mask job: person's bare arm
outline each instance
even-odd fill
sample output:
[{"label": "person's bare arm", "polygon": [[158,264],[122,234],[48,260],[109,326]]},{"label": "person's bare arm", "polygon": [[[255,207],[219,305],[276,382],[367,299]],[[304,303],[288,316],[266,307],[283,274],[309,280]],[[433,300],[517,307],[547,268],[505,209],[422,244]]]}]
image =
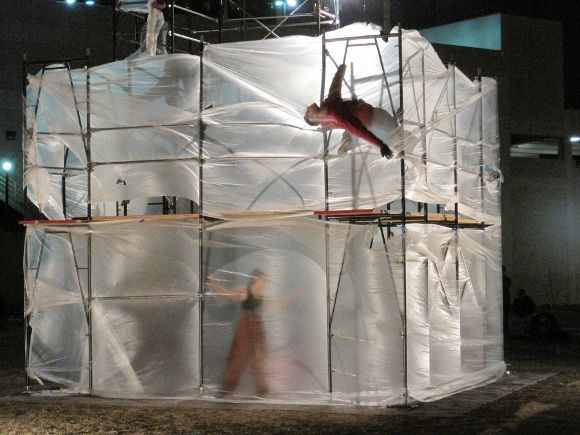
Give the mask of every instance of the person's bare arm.
[{"label": "person's bare arm", "polygon": [[342,83],[346,69],[346,65],[343,64],[338,67],[338,69],[333,78],[332,82],[330,86],[328,95],[327,100],[338,100],[342,99],[341,94]]},{"label": "person's bare arm", "polygon": [[243,300],[246,296],[246,287],[239,287],[232,289],[227,290],[222,286],[214,279],[210,277],[208,277],[206,282],[208,286],[212,291],[214,293],[226,297],[234,299]]}]

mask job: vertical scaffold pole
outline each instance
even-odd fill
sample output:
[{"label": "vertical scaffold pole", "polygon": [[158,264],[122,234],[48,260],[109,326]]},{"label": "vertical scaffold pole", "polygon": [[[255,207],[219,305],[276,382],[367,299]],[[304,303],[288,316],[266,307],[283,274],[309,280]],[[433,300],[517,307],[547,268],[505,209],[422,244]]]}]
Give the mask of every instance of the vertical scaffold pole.
[{"label": "vertical scaffold pole", "polygon": [[198,133],[199,137],[198,156],[199,169],[198,184],[198,215],[199,229],[198,236],[199,240],[198,263],[198,275],[199,279],[198,288],[198,320],[199,324],[198,331],[199,331],[198,342],[199,387],[200,395],[203,395],[203,381],[204,377],[203,364],[203,307],[204,309],[203,296],[204,281],[203,270],[203,241],[204,233],[203,229],[204,225],[203,214],[204,214],[203,203],[203,151],[204,133],[202,113],[203,107],[203,67],[204,39],[203,34],[200,38],[199,73],[199,80]]},{"label": "vertical scaffold pole", "polygon": [[[459,245],[459,215],[458,210],[459,200],[458,177],[458,155],[457,122],[456,80],[456,70],[454,60],[449,65],[451,69],[452,95],[453,114],[452,118],[453,124],[452,123],[454,170],[454,191],[455,195],[454,214],[455,247],[455,294],[457,295],[459,308],[461,304],[461,299],[459,291],[459,258],[460,254]],[[461,341],[461,328],[460,326],[459,338]]]},{"label": "vertical scaffold pole", "polygon": [[[486,239],[485,230],[485,218],[484,177],[484,148],[483,119],[483,103],[482,80],[481,69],[478,68],[478,73],[477,77],[478,83],[480,117],[479,118],[479,158],[480,170],[479,174],[480,178],[480,184],[481,194],[480,198],[481,202],[481,226],[482,246],[485,250],[485,243]],[[483,314],[484,343],[483,350],[483,362],[484,368],[487,364],[487,308],[488,304],[486,302]],[[484,300],[487,301],[486,272],[487,262],[484,256],[483,261],[482,288],[486,296]]]},{"label": "vertical scaffold pole", "polygon": [[406,270],[406,194],[405,177],[404,118],[404,101],[403,90],[404,92],[403,80],[404,76],[403,71],[403,51],[402,46],[403,40],[401,24],[399,22],[398,27],[398,46],[399,80],[399,90],[400,94],[399,103],[399,116],[401,133],[401,159],[400,166],[401,188],[401,223],[403,236],[402,239],[402,254],[403,276],[403,313],[404,317],[403,328],[403,345],[404,367],[404,397],[405,405],[408,405],[408,364],[407,307],[407,293]]},{"label": "vertical scaffold pole", "polygon": [[321,6],[320,4],[322,0],[316,0],[315,4],[315,8],[317,27],[317,36],[320,36],[321,34],[321,16],[320,12],[321,10]]},{"label": "vertical scaffold pole", "polygon": [[458,152],[457,129],[457,118],[456,95],[456,83],[455,64],[453,61],[448,65],[451,69],[452,97],[453,112],[452,121],[452,132],[454,167],[454,192],[455,196],[454,213],[455,230],[458,231],[458,215],[459,217],[458,208],[459,201],[458,178]]},{"label": "vertical scaffold pole", "polygon": [[[327,377],[329,395],[333,393],[332,376],[332,355],[331,346],[332,342],[331,319],[331,302],[329,272],[329,226],[328,216],[325,216],[325,265],[326,285],[327,319],[327,362],[328,366],[327,371]],[[329,210],[328,169],[329,141],[328,133],[323,130],[323,138],[324,146],[323,150],[324,170],[325,202],[325,210]],[[324,33],[322,35],[322,71],[320,97],[320,107],[324,100],[325,88],[326,66],[326,37]]]},{"label": "vertical scaffold pole", "polygon": [[86,126],[86,147],[87,169],[87,220],[92,220],[92,212],[91,208],[92,196],[91,181],[92,171],[91,148],[91,127],[90,104],[90,79],[91,81],[90,72],[90,49],[87,49],[86,54]]},{"label": "vertical scaffold pole", "polygon": [[246,6],[246,0],[243,0],[242,12],[243,16],[243,22],[242,26],[243,40],[245,41],[247,37],[247,23],[246,19],[247,15]]},{"label": "vertical scaffold pole", "polygon": [[223,0],[218,0],[218,43],[222,43],[224,14],[225,9]]},{"label": "vertical scaffold pole", "polygon": [[93,336],[92,313],[92,305],[93,301],[92,296],[92,230],[91,226],[92,214],[92,195],[91,186],[92,168],[91,145],[91,138],[92,134],[91,130],[90,81],[91,78],[90,73],[91,62],[90,61],[90,49],[87,49],[86,54],[86,144],[88,183],[87,188],[88,193],[87,198],[87,218],[88,222],[87,233],[87,288],[88,310],[87,316],[88,322],[88,331],[89,385],[89,393],[93,392]]},{"label": "vertical scaffold pole", "polygon": [[175,49],[175,1],[171,0],[169,5],[171,9],[170,18],[169,28],[170,32],[170,49],[167,51],[170,53],[174,53]]},{"label": "vertical scaffold pole", "polygon": [[112,8],[113,16],[112,14],[113,28],[112,36],[113,56],[113,61],[117,61],[117,51],[118,29],[118,12],[116,7],[115,4],[112,4]]},{"label": "vertical scaffold pole", "polygon": [[480,191],[481,209],[481,229],[485,229],[485,216],[484,177],[484,149],[483,126],[483,101],[482,84],[481,71],[482,70],[478,69],[478,74],[477,78],[478,82],[479,104],[480,115],[479,132],[479,171],[480,185],[481,193]]},{"label": "vertical scaffold pole", "polygon": [[[424,167],[424,180],[426,185],[428,184],[427,157],[427,149],[426,126],[426,88],[425,65],[425,51],[426,50],[422,49],[422,102],[423,106],[422,137],[423,152],[422,157],[422,163]],[[428,204],[426,201],[424,204],[424,217],[426,223],[428,220]]]},{"label": "vertical scaffold pole", "polygon": [[[23,53],[22,70],[22,111],[23,115],[22,124],[22,139],[24,144],[28,136],[27,121],[27,97],[26,93],[27,81],[26,75],[27,69],[27,55]],[[29,317],[27,313],[27,294],[25,288],[23,305],[24,309],[24,332],[25,354],[25,380],[26,392],[30,392],[30,378],[28,374],[29,354],[29,345],[28,341],[29,325]],[[29,270],[28,251],[27,247],[28,243],[28,239],[25,235],[25,244],[24,267],[25,272],[27,275]],[[29,219],[28,212],[28,201],[26,189],[25,191],[25,219]],[[25,154],[24,159],[28,158]],[[28,232],[28,227],[26,231]]]}]

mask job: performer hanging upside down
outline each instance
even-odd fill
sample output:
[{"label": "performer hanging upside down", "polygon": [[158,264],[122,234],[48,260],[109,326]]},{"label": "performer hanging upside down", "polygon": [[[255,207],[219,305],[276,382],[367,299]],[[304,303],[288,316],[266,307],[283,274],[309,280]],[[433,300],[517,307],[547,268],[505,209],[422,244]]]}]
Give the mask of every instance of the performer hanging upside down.
[{"label": "performer hanging upside down", "polygon": [[[341,96],[342,83],[347,65],[341,64],[338,69],[331,83],[328,96],[323,102],[320,107],[315,103],[309,106],[304,116],[304,120],[310,125],[319,125],[329,128],[343,129],[379,147],[383,157],[391,158],[393,153],[387,144],[377,136],[377,134],[391,136],[398,128],[396,120],[387,112],[379,108],[374,107],[362,100],[357,99],[343,100]],[[339,151],[340,155],[348,149],[351,141],[346,133]]]}]

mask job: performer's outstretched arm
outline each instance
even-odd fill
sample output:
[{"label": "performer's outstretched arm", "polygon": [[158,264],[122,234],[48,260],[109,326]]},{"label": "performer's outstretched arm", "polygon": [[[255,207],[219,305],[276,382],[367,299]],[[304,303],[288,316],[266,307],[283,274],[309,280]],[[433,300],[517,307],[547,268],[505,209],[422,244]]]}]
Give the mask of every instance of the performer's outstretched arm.
[{"label": "performer's outstretched arm", "polygon": [[328,95],[327,100],[338,100],[342,99],[341,94],[342,83],[346,69],[346,65],[343,64],[338,67],[338,69],[333,78],[332,82],[330,86]]}]

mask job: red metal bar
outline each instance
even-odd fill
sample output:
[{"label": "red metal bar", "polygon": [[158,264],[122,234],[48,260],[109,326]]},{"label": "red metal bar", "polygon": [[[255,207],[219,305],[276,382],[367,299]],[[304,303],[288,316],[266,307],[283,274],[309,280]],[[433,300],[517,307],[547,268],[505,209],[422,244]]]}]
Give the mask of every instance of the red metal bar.
[{"label": "red metal bar", "polygon": [[17,222],[21,225],[62,225],[74,224],[85,223],[85,221],[83,220],[76,219],[74,220],[24,220]]}]

